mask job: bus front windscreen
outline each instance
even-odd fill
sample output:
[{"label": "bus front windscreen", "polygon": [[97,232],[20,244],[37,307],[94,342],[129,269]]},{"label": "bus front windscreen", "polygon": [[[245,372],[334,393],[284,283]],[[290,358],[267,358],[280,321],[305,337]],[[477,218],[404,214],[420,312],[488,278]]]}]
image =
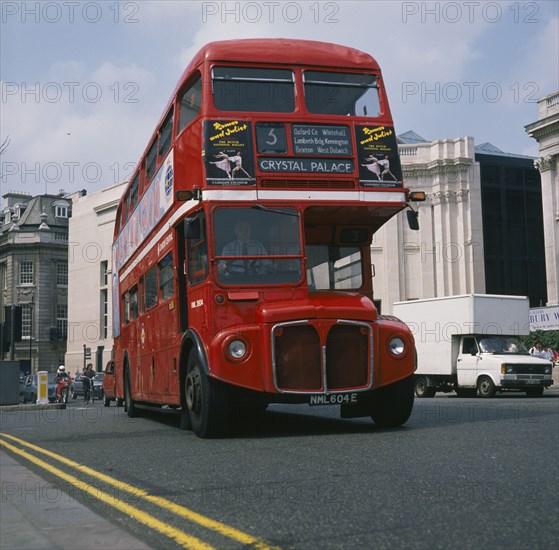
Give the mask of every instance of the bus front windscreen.
[{"label": "bus front windscreen", "polygon": [[300,282],[302,275],[302,267],[300,225],[299,213],[293,208],[271,208],[254,206],[241,208],[235,207],[217,209],[214,214],[214,241],[217,275],[218,281],[223,284],[263,285],[293,283]]}]

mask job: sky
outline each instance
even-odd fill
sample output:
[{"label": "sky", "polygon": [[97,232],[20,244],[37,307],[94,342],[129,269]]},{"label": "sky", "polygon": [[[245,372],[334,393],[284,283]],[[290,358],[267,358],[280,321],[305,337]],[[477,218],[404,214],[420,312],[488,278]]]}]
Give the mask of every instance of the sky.
[{"label": "sky", "polygon": [[0,195],[16,190],[34,194],[102,190],[128,177],[141,156],[182,72],[195,53],[206,43],[225,39],[267,37],[301,38],[343,44],[369,53],[380,63],[398,135],[412,129],[428,140],[473,136],[477,145],[488,141],[505,152],[539,157],[537,143],[525,133],[524,126],[537,120],[537,100],[559,90],[559,2],[555,1],[351,1],[168,1],[1,1],[0,31],[0,142],[9,141],[0,159]]}]

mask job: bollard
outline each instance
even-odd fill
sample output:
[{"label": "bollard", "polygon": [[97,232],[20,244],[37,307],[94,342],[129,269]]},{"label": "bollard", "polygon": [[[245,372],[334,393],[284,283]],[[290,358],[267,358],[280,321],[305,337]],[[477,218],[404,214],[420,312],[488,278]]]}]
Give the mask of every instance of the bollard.
[{"label": "bollard", "polygon": [[37,374],[37,399],[36,404],[49,404],[48,395],[48,371],[39,371]]}]

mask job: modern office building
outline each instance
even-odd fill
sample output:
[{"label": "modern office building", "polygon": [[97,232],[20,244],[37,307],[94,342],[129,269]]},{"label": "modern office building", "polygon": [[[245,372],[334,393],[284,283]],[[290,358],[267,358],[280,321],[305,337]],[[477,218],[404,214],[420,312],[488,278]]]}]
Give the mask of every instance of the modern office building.
[{"label": "modern office building", "polygon": [[73,213],[69,226],[69,297],[68,338],[65,364],[71,374],[82,370],[85,363],[92,363],[95,370],[101,371],[112,356],[113,339],[112,334],[112,314],[110,278],[111,268],[111,253],[115,218],[119,200],[125,187],[125,181],[100,191],[75,198],[73,204]]}]

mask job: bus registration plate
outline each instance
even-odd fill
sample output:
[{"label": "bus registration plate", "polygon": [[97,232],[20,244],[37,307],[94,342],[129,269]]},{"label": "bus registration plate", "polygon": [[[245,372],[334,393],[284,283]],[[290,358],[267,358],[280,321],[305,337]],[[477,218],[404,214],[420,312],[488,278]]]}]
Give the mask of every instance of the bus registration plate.
[{"label": "bus registration plate", "polygon": [[352,404],[357,404],[358,400],[358,393],[346,393],[344,394],[324,394],[310,395],[309,400],[310,406],[333,405]]}]

